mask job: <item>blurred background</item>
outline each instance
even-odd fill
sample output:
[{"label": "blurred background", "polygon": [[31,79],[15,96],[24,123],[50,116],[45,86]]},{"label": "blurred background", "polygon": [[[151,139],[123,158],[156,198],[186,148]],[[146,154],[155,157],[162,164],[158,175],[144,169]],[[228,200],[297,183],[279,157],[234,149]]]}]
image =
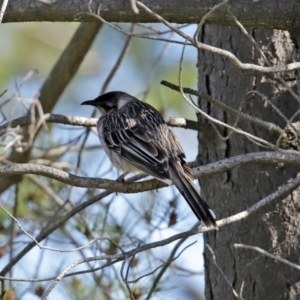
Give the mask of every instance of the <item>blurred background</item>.
[{"label": "blurred background", "polygon": [[[45,239],[42,245],[63,249],[71,249],[84,245],[93,238],[108,238],[80,251],[67,253],[32,248],[13,268],[8,277],[29,279],[56,276],[70,264],[80,259],[103,254],[114,254],[137,247],[142,244],[157,241],[192,228],[197,220],[182,197],[172,186],[156,191],[133,194],[111,194],[78,214]],[[0,99],[3,123],[26,114],[34,98],[38,96],[41,87],[78,27],[76,23],[44,23],[0,24],[0,51],[1,55],[0,82],[0,93],[7,91]],[[178,84],[179,68],[183,45],[146,39],[132,38],[126,55],[109,84],[106,91],[120,90],[128,93],[156,107],[164,116],[185,118],[196,120],[195,112],[182,98],[180,94],[160,85],[161,79]],[[85,128],[49,123],[39,134],[35,141],[30,162],[50,165],[81,176],[115,179],[120,173],[109,163],[94,131],[87,132]],[[35,175],[26,175],[20,183],[1,194],[1,204],[19,220],[24,229],[34,236],[39,233],[42,227],[66,209],[59,201],[73,207],[98,194],[99,190],[70,187],[51,179]],[[92,107],[81,107],[80,103],[98,96],[127,39],[125,35],[107,26],[103,26],[78,71],[54,108],[53,113],[67,115],[88,117],[92,115]],[[179,246],[174,260],[160,280],[151,299],[202,299],[204,285],[202,252],[203,246],[201,234],[189,238]],[[128,292],[121,277],[122,261],[101,270],[71,276],[62,280],[51,293],[48,299],[128,299]],[[126,263],[131,291],[136,299],[145,299],[162,266],[179,241],[166,246],[140,253]],[[30,240],[14,223],[10,216],[0,210],[0,269],[4,267]],[[6,299],[39,299],[51,281],[35,282],[13,282],[5,282]],[[182,79],[183,85],[197,89],[197,50],[187,45],[184,53]],[[195,131],[173,128],[185,151],[189,162],[195,160],[197,153],[197,135]],[[158,24],[150,24],[146,27],[135,25],[135,32],[140,33],[156,30],[165,31],[165,27]],[[95,261],[79,265],[70,271],[91,270],[105,263]],[[192,36],[196,28],[195,24],[181,29]],[[163,37],[183,41],[168,31]],[[1,140],[2,151],[11,137],[6,137]],[[130,30],[130,24],[118,24],[126,31]]]}]

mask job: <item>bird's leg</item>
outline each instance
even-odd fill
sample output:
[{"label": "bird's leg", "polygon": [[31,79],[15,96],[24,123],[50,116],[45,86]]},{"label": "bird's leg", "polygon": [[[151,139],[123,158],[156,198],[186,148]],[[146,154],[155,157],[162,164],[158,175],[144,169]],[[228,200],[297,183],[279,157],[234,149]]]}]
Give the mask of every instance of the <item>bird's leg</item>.
[{"label": "bird's leg", "polygon": [[117,182],[121,182],[122,184],[126,184],[125,178],[126,176],[129,172],[127,172],[129,171],[125,172],[116,179]]}]

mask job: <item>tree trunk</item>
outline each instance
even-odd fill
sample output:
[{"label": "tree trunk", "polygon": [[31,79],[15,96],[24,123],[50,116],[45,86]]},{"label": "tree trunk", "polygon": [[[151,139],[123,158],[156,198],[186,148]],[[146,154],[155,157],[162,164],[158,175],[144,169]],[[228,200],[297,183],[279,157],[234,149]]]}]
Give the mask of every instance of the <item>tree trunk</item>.
[{"label": "tree trunk", "polygon": [[[214,263],[212,253],[205,246],[206,282],[206,299],[235,299],[233,288],[242,299],[296,299],[300,289],[300,272],[280,262],[275,261],[252,250],[234,247],[234,244],[239,243],[258,247],[296,263],[299,263],[298,237],[299,233],[299,191],[295,191],[285,199],[278,199],[244,220],[222,227],[217,231],[212,231],[205,235],[205,241],[213,250],[218,266]],[[220,175],[202,179],[201,183],[203,195],[219,219],[235,214],[246,209],[276,190],[290,179],[298,175],[295,167],[275,163],[268,165],[254,165],[238,167]],[[237,109],[249,90],[259,91],[269,98],[288,119],[299,109],[299,104],[273,76],[264,76],[238,70],[231,63],[216,55],[200,51],[198,60],[199,76],[199,91],[207,94]],[[231,51],[242,61],[262,64],[263,60],[254,48],[249,39],[236,28],[209,25],[204,27],[199,36],[199,41]],[[214,132],[211,136],[199,134],[199,161],[204,164],[241,154],[266,150],[253,143],[243,136],[233,133],[228,140],[223,140]],[[271,62],[278,64],[292,61],[294,48],[288,33],[280,31],[248,29],[249,34],[258,42]],[[264,101],[257,96],[244,102],[242,111],[251,115],[276,124],[284,128],[286,122]],[[240,120],[237,126],[251,133],[275,143],[278,136],[248,122]],[[235,123],[235,117],[226,113],[199,99],[199,106],[210,115],[231,125]],[[282,74],[289,86],[296,90],[295,74]],[[229,130],[218,127],[223,136],[229,135]],[[199,122],[207,122],[200,115]]]}]

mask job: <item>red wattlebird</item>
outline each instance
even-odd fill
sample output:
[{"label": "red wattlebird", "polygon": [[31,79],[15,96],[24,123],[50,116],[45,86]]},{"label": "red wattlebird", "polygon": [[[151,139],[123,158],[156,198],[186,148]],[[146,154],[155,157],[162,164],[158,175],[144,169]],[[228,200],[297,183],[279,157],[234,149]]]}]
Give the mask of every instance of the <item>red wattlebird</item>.
[{"label": "red wattlebird", "polygon": [[113,164],[118,168],[126,172],[138,171],[142,171],[164,182],[169,185],[174,184],[183,196],[198,219],[203,222],[206,226],[216,228],[217,226],[212,212],[207,204],[200,195],[200,187],[194,183],[194,178],[186,160],[184,152],[176,137],[166,124],[159,112],[151,106],[123,92],[110,92],[100,96],[93,100],[83,102],[82,105],[91,105],[98,108],[102,114],[97,124],[97,129],[103,148]]}]

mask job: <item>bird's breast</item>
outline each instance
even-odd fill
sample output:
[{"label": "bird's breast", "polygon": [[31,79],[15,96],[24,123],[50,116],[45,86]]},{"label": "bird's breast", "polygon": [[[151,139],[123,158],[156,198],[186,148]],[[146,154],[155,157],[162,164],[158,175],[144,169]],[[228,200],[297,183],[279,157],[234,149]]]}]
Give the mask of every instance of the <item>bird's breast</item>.
[{"label": "bird's breast", "polygon": [[106,135],[103,129],[103,123],[104,119],[100,118],[97,124],[97,129],[100,141],[103,148],[114,166],[119,169],[127,172],[134,172],[139,171],[140,173],[140,170],[138,169],[130,163],[115,151],[107,145],[107,143],[105,139],[105,135]]}]

